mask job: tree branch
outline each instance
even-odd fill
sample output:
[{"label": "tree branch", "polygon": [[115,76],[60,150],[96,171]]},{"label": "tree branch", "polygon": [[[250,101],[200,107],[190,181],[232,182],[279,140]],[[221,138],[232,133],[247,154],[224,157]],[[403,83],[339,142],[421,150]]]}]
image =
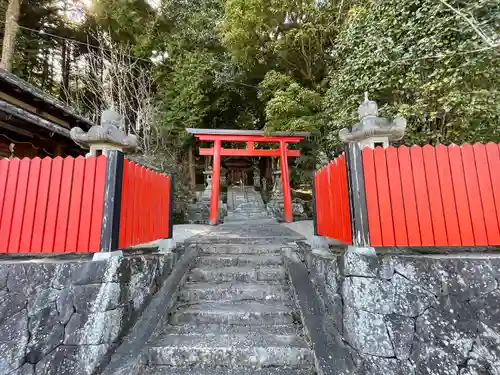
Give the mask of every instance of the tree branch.
[{"label": "tree branch", "polygon": [[468,23],[475,32],[486,44],[492,48],[500,47],[500,38],[498,37],[494,40],[489,37],[482,31],[473,18],[473,17],[469,18],[466,14],[450,5],[446,0],[439,0],[440,2]]}]

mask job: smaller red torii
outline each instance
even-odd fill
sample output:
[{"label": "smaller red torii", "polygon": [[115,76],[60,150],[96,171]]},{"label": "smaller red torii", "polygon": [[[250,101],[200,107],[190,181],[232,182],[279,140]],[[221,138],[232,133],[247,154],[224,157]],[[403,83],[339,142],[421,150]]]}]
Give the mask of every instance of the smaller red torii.
[{"label": "smaller red torii", "polygon": [[[296,157],[300,155],[300,150],[288,150],[287,143],[297,143],[310,135],[308,132],[274,132],[267,135],[264,131],[254,130],[199,129],[187,128],[186,131],[193,135],[201,141],[208,142],[214,142],[214,147],[210,148],[200,148],[200,155],[213,156],[213,167],[212,186],[210,206],[210,224],[215,225],[218,223],[218,210],[220,183],[220,164],[221,156],[263,156],[280,157],[280,164],[282,180],[284,203],[284,222],[293,222],[291,193],[289,181],[288,163],[287,157]],[[247,144],[247,149],[222,149],[222,142],[243,142]],[[267,150],[261,149],[255,149],[255,143],[259,142],[264,143],[279,143],[279,148]]]}]

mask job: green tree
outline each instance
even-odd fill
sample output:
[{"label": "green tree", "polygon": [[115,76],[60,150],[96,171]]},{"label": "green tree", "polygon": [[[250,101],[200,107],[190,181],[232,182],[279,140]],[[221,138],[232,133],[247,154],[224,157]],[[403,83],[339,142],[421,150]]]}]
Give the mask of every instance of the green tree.
[{"label": "green tree", "polygon": [[[331,67],[330,86],[324,102],[331,122],[332,130],[331,142],[335,142],[337,129],[352,124],[357,120],[355,111],[364,91],[368,91],[371,98],[378,101],[382,115],[403,116],[408,119],[408,127],[404,142],[410,144],[465,142],[500,140],[500,106],[499,98],[500,68],[499,49],[486,44],[462,17],[441,3],[429,0],[369,1],[362,6],[352,7],[337,41],[337,53]],[[500,2],[493,0],[483,0],[475,2],[449,2],[471,15],[480,23],[498,31],[498,16],[500,12]]]}]

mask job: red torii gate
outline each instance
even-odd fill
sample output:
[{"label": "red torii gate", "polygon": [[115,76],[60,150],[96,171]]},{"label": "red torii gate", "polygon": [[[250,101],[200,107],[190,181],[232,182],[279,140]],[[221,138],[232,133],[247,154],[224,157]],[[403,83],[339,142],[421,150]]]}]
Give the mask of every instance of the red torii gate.
[{"label": "red torii gate", "polygon": [[[296,157],[300,155],[300,150],[288,150],[287,143],[297,143],[311,134],[307,132],[275,132],[268,134],[262,131],[256,130],[237,130],[215,129],[199,129],[187,128],[186,131],[193,135],[201,141],[208,142],[214,142],[214,147],[210,148],[199,148],[200,155],[213,156],[213,165],[212,186],[210,206],[210,224],[215,225],[218,223],[220,179],[220,166],[221,156],[263,156],[280,157],[280,164],[282,180],[284,203],[284,219],[287,223],[293,221],[291,196],[287,157]],[[247,144],[247,149],[226,149],[222,148],[222,142],[243,142]],[[264,143],[279,143],[279,148],[267,150],[254,148],[255,144],[259,142]]]}]

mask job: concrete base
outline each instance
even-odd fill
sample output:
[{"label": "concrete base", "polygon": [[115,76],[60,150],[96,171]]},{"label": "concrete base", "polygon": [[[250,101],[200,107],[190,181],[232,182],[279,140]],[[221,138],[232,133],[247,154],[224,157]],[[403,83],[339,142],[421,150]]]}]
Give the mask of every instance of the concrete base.
[{"label": "concrete base", "polygon": [[312,249],[328,249],[329,247],[329,240],[325,238],[326,237],[313,235],[308,238],[308,242],[310,245]]},{"label": "concrete base", "polygon": [[180,225],[174,225],[173,235],[173,239],[161,239],[146,243],[134,246],[133,249],[150,248],[157,248],[161,252],[166,253],[170,253],[178,244],[182,243],[188,239],[195,236],[202,235],[209,233],[213,229],[210,225],[192,224],[184,224]]},{"label": "concrete base", "polygon": [[375,249],[372,247],[360,247],[349,245],[346,251],[349,252],[358,254],[360,255],[377,257],[375,256],[377,255]]},{"label": "concrete base", "polygon": [[95,261],[103,261],[108,260],[112,258],[121,258],[123,257],[123,253],[120,249],[119,251],[107,252],[103,252],[95,253],[93,256],[92,260]]}]

